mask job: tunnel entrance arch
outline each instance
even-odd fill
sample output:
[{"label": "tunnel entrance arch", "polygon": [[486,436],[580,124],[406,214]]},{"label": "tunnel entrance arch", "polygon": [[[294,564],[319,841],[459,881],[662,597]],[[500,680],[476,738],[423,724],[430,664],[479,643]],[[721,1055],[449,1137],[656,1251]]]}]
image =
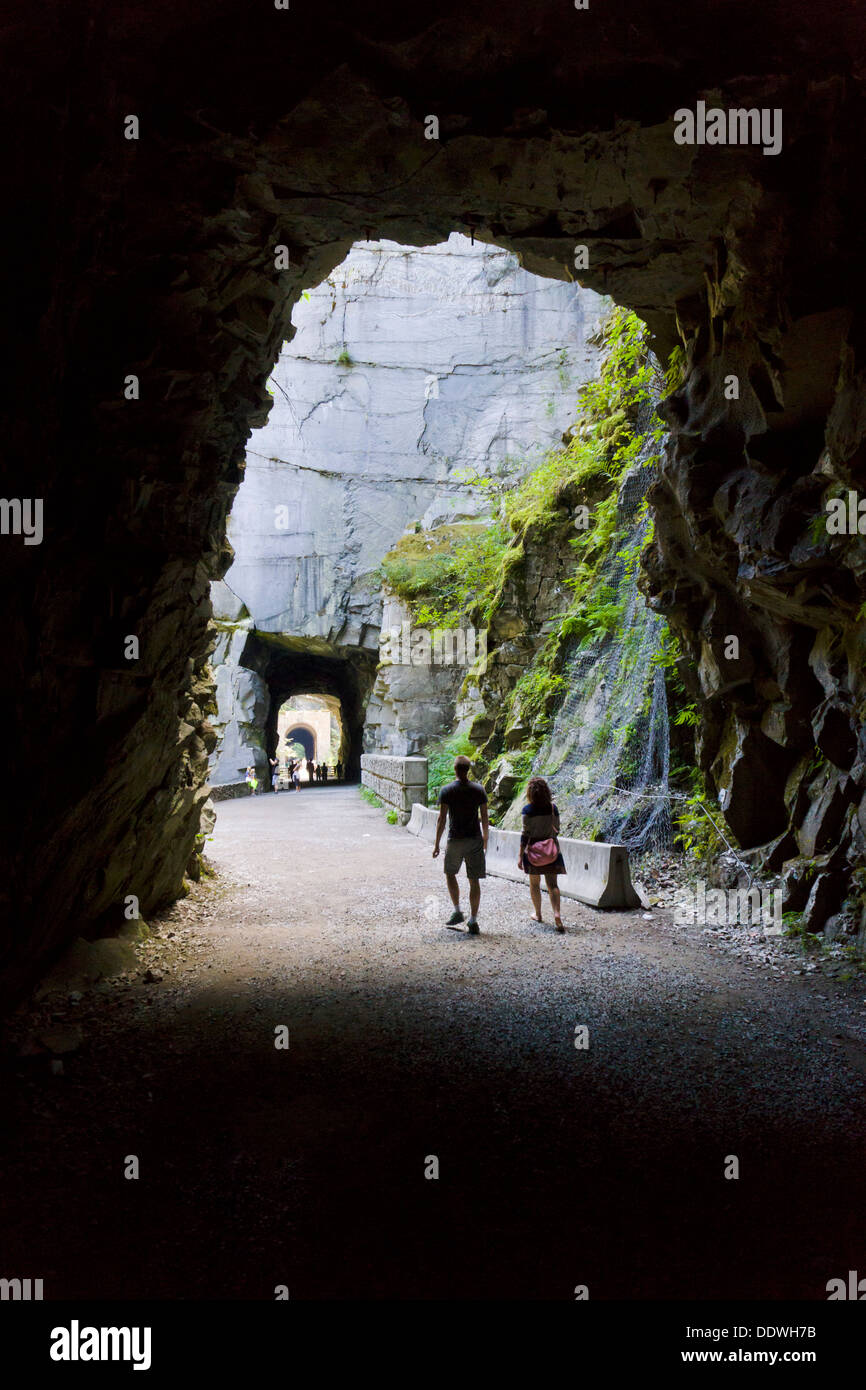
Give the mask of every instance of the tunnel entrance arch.
[{"label": "tunnel entrance arch", "polygon": [[305,759],[317,761],[317,741],[315,731],[307,726],[295,725],[286,732],[283,739],[284,744],[299,743],[303,749]]},{"label": "tunnel entrance arch", "polygon": [[[635,309],[660,334],[660,352],[682,333],[688,352],[683,384],[672,407],[683,458],[674,460],[652,505],[659,514],[649,586],[697,660],[714,601],[721,638],[775,612],[810,647],[840,612],[860,611],[860,574],[846,554],[813,584],[810,554],[785,564],[782,595],[764,575],[759,516],[780,512],[813,459],[801,422],[823,426],[840,382],[827,442],[832,465],[861,473],[863,424],[852,409],[860,383],[862,181],[858,182],[862,94],[850,76],[864,46],[854,7],[835,0],[807,20],[803,7],[780,8],[768,25],[756,6],[726,27],[714,11],[672,12],[668,28],[653,8],[619,0],[598,19],[568,7],[475,6],[424,12],[356,10],[348,27],[311,14],[303,43],[272,7],[239,19],[237,3],[209,7],[207,46],[197,42],[202,17],[187,3],[140,34],[117,30],[88,45],[75,6],[63,13],[64,50],[82,52],[81,87],[99,85],[99,68],[114,59],[142,109],[160,107],[160,142],[142,142],[133,170],[125,141],[105,144],[98,164],[87,141],[62,149],[75,177],[93,177],[99,197],[50,203],[61,184],[45,166],[37,81],[30,75],[32,153],[19,159],[36,220],[21,221],[20,325],[50,347],[57,400],[74,402],[77,427],[44,406],[42,374],[23,371],[16,385],[23,455],[38,462],[36,492],[65,499],[54,511],[54,544],[38,549],[44,586],[17,559],[8,579],[8,608],[33,617],[10,630],[8,658],[16,738],[8,774],[21,799],[2,853],[18,916],[4,974],[11,997],[72,936],[121,921],[118,876],[136,881],[144,915],[177,896],[196,843],[214,733],[208,722],[208,583],[228,566],[224,527],[246,435],[270,406],[264,385],[287,329],[291,299],[338,264],[355,238],[372,234],[425,245],[466,227],[520,254],[527,270],[573,277],[577,245],[589,254],[581,280]],[[724,106],[778,107],[780,74],[792,123],[789,155],[673,144],[671,114],[712,89]],[[783,786],[759,720],[779,724],[776,687],[812,714],[819,706],[793,644],[776,642],[754,639],[761,681],[746,681],[744,722],[726,740],[741,752],[736,779],[762,750],[768,778]],[[775,491],[740,524],[714,517],[711,499],[743,465],[743,440],[765,428],[777,436],[778,454],[749,478]],[[56,214],[65,280],[87,288],[81,299],[46,294],[39,232]],[[140,408],[116,410],[118,360],[147,371]],[[841,304],[857,315],[840,373],[839,340],[815,327]],[[735,699],[728,684],[713,692],[712,743],[719,741]],[[859,708],[862,692],[828,669],[825,696]],[[129,630],[147,634],[134,669],[117,655]],[[726,371],[742,371],[743,397],[733,408],[722,395]],[[795,751],[811,758],[814,730],[797,720]],[[442,110],[441,142],[425,139],[425,112]],[[54,613],[46,596],[80,593],[88,600]],[[80,835],[106,803],[113,809],[100,834]],[[108,583],[102,540],[108,520],[115,545]],[[804,56],[809,38],[819,43],[821,82]],[[31,685],[30,673],[61,670],[63,683]],[[135,215],[134,246],[112,232]],[[289,268],[275,271],[274,242],[283,243]],[[34,856],[27,841],[40,825],[45,851]],[[83,726],[89,739],[71,756],[71,734]],[[805,324],[807,352],[789,330]]]},{"label": "tunnel entrance arch", "polygon": [[[328,644],[320,640],[253,631],[247,637],[239,664],[258,675],[267,691],[263,710],[257,723],[264,759],[282,756],[290,729],[313,761],[342,762],[345,781],[359,780],[366,704],[375,678],[378,650]],[[280,734],[280,712],[301,697],[321,697],[336,717],[337,735],[325,735],[327,724],[311,712],[306,719],[298,709]]]}]

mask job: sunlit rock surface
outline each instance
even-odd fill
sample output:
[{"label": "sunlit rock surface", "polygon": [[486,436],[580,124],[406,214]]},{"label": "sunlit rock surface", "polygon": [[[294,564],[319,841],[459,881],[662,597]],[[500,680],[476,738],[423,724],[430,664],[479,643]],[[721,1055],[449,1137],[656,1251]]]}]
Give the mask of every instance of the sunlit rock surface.
[{"label": "sunlit rock surface", "polygon": [[[19,7],[4,29],[8,148],[7,317],[15,326],[4,494],[46,499],[44,544],[3,538],[11,814],[0,852],[4,1000],[18,996],[67,941],[122,921],[124,894],[136,892],[145,916],[180,891],[198,831],[209,754],[209,584],[230,566],[224,532],[250,431],[263,425],[271,401],[263,386],[291,329],[289,315],[302,290],[319,283],[367,236],[425,246],[474,225],[477,238],[518,252],[526,269],[568,282],[575,274],[575,245],[589,247],[584,283],[639,312],[656,332],[661,357],[684,334],[688,374],[672,413],[673,450],[652,505],[657,518],[649,588],[695,659],[729,629],[701,632],[723,594],[756,668],[750,686],[700,702],[702,761],[711,770],[720,748],[748,746],[738,724],[785,731],[784,768],[770,768],[774,828],[780,787],[798,829],[832,780],[847,803],[825,874],[842,893],[866,865],[866,744],[864,740],[864,537],[840,538],[816,569],[810,513],[821,511],[822,480],[866,494],[864,371],[866,181],[862,176],[866,37],[861,10],[847,0],[780,6],[648,6],[644,0],[609,0],[586,10],[505,0],[441,0],[434,9],[373,1],[361,8],[252,6],[239,0],[192,0],[100,11],[52,0],[41,9]],[[676,145],[672,114],[702,98],[717,106],[784,109],[783,151],[767,158],[759,148]],[[852,766],[813,765],[819,738],[847,762],[850,737],[826,730],[819,707],[831,698],[858,739]],[[743,378],[742,410],[730,409],[721,383],[733,371]],[[141,139],[122,138],[127,113],[141,114]],[[142,639],[135,666],[121,654],[126,633]],[[440,114],[439,142],[425,139],[425,117]],[[126,375],[140,378],[140,399],[123,398]],[[287,246],[291,268],[275,269],[274,246]]]},{"label": "sunlit rock surface", "polygon": [[[383,557],[411,524],[425,528],[484,515],[488,499],[469,479],[521,475],[538,463],[575,417],[577,388],[597,374],[598,347],[591,339],[599,327],[605,300],[576,284],[540,278],[521,269],[514,255],[454,233],[445,244],[420,249],[366,242],[294,308],[295,336],[285,343],[270,382],[274,402],[267,423],[248,440],[244,475],[228,524],[235,560],[212,596],[221,634],[212,660],[217,673],[218,727],[224,738],[214,762],[214,782],[232,781],[245,758],[265,767],[261,730],[264,717],[255,704],[258,677],[237,669],[244,645],[237,633],[248,630],[322,640],[336,653],[348,648],[378,649],[383,600],[378,570]],[[378,680],[369,712],[365,746],[406,753],[448,725],[458,673],[410,666],[392,668]]]}]

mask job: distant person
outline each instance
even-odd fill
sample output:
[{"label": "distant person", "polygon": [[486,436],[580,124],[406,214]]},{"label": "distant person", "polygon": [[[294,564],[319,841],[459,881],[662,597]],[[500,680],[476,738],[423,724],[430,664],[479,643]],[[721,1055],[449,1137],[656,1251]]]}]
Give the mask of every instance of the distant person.
[{"label": "distant person", "polygon": [[487,796],[482,785],[469,781],[470,759],[461,755],[454,762],[456,780],[441,789],[438,800],[439,810],[433,858],[439,857],[440,841],[448,819],[448,835],[443,866],[449,893],[454,910],[446,925],[452,928],[465,920],[460,907],[460,890],[457,873],[464,862],[469,883],[469,902],[470,914],[467,926],[469,934],[479,934],[477,917],[481,894],[480,880],[486,876],[486,853],[489,831]]},{"label": "distant person", "polygon": [[279,791],[280,776],[280,772],[278,759],[274,758],[269,759],[272,771],[271,776],[272,788],[275,793]]},{"label": "distant person", "polygon": [[343,765],[339,760],[336,764],[336,777],[337,781],[341,781],[343,777]]},{"label": "distant person", "polygon": [[322,764],[322,782],[327,784],[328,776],[328,768],[327,764]]},{"label": "distant person", "polygon": [[248,786],[250,786],[252,795],[256,794],[258,785],[258,781],[253,764],[249,765],[246,770],[245,779]]},{"label": "distant person", "polygon": [[296,761],[293,766],[292,773],[292,780],[293,786],[296,791],[300,791],[300,764]]},{"label": "distant person", "polygon": [[312,759],[308,759],[306,763],[307,774],[309,783],[312,785],[314,781],[314,776],[315,768]]},{"label": "distant person", "polygon": [[565,931],[560,914],[560,894],[557,883],[557,875],[566,873],[566,868],[558,841],[560,818],[557,806],[553,802],[549,786],[543,778],[531,778],[527,790],[527,803],[522,809],[522,829],[518,867],[529,875],[530,894],[534,910],[533,921],[543,922],[540,879],[543,873],[552,906],[556,931],[561,933]]},{"label": "distant person", "polygon": [[290,758],[287,763],[287,774],[289,785],[289,789],[294,789],[293,775],[295,767],[295,759]]}]

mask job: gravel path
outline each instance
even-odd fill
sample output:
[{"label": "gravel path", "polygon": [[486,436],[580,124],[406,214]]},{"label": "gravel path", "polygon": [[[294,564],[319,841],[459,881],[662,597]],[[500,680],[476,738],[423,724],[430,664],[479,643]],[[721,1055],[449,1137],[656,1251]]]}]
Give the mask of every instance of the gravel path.
[{"label": "gravel path", "polygon": [[[865,1265],[866,1010],[862,975],[847,984],[797,975],[790,957],[767,965],[696,929],[674,927],[667,912],[603,913],[566,901],[566,936],[530,921],[528,890],[501,879],[484,882],[478,938],[447,930],[442,860],[346,787],[329,787],[221,803],[209,855],[217,871],[162,921],[134,976],[51,1006],[54,1027],[78,1021],[86,1039],[55,1077],[41,1059],[18,1062],[10,1078],[16,1118],[1,1147],[9,1202],[2,1232],[5,1263],[46,1279],[46,1296],[270,1298],[279,1283],[300,1299],[571,1299],[581,1283],[593,1298],[825,1298],[826,1280]],[[141,1157],[139,1181],[122,1179],[127,1154]],[[723,1176],[728,1155],[739,1158],[739,1180]],[[279,1024],[289,1029],[288,1050],[273,1046]],[[588,1027],[588,1048],[575,1048],[575,1028]],[[440,1177],[424,1178],[435,1155]]]}]

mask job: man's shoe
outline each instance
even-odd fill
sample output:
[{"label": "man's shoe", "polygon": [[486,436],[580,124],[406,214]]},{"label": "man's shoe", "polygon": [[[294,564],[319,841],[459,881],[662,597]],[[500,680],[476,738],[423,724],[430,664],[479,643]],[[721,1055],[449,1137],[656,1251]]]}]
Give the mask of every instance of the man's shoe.
[{"label": "man's shoe", "polygon": [[470,935],[475,935],[479,934],[479,927],[477,922],[474,918],[470,918],[467,924],[467,930]]},{"label": "man's shoe", "polygon": [[456,909],[448,920],[445,925],[450,927],[458,924],[464,922],[464,914],[458,909]]}]

